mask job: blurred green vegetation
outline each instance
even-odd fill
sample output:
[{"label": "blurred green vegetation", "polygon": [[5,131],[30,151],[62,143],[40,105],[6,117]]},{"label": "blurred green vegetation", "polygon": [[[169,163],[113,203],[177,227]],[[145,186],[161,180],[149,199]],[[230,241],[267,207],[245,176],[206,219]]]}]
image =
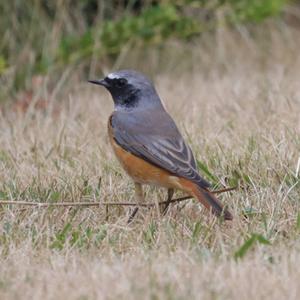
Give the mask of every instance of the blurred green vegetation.
[{"label": "blurred green vegetation", "polygon": [[90,73],[91,58],[96,57],[101,64],[109,67],[127,45],[133,47],[154,45],[160,46],[170,39],[175,39],[187,42],[198,37],[204,32],[214,32],[219,26],[229,26],[244,25],[261,22],[270,17],[280,16],[287,4],[287,0],[191,0],[176,0],[140,1],[136,0],[110,1],[90,0],[64,1],[30,0],[26,1],[13,0],[0,2],[0,78],[1,82],[0,99],[14,98],[18,91],[28,88],[32,85],[32,78],[36,75],[49,75],[54,81],[59,79],[66,67],[74,66],[81,72]]}]

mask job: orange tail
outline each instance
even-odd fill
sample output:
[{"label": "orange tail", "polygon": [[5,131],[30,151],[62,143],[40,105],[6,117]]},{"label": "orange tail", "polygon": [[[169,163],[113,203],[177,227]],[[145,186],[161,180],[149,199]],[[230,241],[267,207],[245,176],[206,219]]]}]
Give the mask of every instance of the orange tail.
[{"label": "orange tail", "polygon": [[219,216],[223,216],[225,220],[231,220],[233,219],[232,215],[222,204],[214,195],[214,194],[207,190],[200,187],[195,184],[193,184],[192,191],[193,196],[199,200],[206,208],[212,211],[215,215]]}]

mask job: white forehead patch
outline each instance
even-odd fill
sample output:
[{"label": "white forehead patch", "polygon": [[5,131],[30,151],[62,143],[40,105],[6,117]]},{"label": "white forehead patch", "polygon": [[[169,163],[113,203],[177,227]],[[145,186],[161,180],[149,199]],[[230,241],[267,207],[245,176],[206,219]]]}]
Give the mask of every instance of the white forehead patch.
[{"label": "white forehead patch", "polygon": [[120,78],[117,74],[113,73],[111,73],[106,76],[110,79],[116,79]]}]

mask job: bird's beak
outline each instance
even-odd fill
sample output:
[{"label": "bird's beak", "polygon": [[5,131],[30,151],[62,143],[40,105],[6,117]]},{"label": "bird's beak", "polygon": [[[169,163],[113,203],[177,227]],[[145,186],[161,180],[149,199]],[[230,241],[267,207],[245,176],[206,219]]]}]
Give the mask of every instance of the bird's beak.
[{"label": "bird's beak", "polygon": [[102,86],[107,87],[109,86],[108,82],[104,79],[99,79],[101,80],[88,80],[88,82],[93,84],[102,85]]}]

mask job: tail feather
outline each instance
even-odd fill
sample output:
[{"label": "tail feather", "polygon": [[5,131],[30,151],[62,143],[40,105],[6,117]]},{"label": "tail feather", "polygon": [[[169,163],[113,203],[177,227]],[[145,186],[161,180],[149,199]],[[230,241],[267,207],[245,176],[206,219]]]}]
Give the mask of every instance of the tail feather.
[{"label": "tail feather", "polygon": [[222,203],[217,199],[213,193],[207,190],[200,187],[199,187],[195,184],[192,190],[193,195],[208,209],[212,211],[215,215],[219,216],[223,216],[225,220],[232,220],[233,218],[232,214],[225,208],[224,207]]}]

